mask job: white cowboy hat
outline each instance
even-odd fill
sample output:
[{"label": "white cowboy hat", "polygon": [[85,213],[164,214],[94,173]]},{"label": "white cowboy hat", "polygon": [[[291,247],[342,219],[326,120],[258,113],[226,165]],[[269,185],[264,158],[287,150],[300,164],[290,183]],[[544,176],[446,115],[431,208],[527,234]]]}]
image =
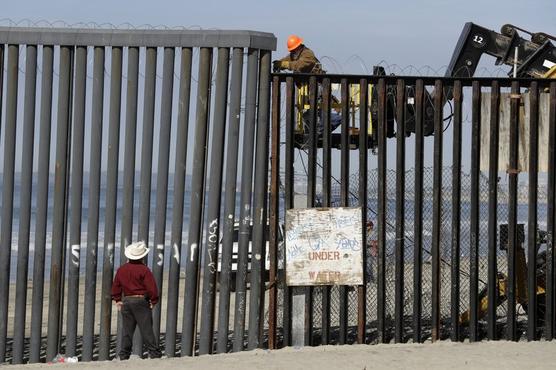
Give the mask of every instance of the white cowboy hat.
[{"label": "white cowboy hat", "polygon": [[131,260],[137,260],[141,259],[146,256],[149,252],[150,251],[145,242],[144,241],[140,241],[131,244],[126,247],[124,253],[127,258]]}]

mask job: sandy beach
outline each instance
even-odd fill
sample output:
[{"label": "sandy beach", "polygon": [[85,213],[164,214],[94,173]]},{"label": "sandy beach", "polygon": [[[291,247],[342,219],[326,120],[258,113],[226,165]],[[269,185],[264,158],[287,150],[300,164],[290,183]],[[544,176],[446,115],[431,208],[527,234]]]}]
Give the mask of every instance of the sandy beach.
[{"label": "sandy beach", "polygon": [[189,368],[204,369],[287,369],[383,369],[498,369],[553,369],[556,361],[556,342],[540,342],[518,343],[499,341],[501,342],[463,343],[455,343],[447,342],[419,344],[396,344],[306,347],[301,349],[289,348],[274,351],[260,350],[220,355],[152,360],[132,360],[121,362],[110,361],[70,364],[37,364],[21,366],[17,365],[9,367],[15,369],[67,368],[86,369],[111,369],[116,366],[123,369],[147,369],[156,368],[160,370]]}]

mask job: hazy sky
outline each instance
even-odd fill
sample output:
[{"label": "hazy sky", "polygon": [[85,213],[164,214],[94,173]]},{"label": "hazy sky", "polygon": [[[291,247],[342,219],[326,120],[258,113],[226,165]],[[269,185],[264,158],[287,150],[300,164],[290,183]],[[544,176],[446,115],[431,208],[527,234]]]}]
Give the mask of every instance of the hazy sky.
[{"label": "hazy sky", "polygon": [[470,21],[498,31],[503,24],[510,23],[530,30],[556,34],[556,0],[505,1],[491,0],[444,1],[440,0],[338,1],[282,0],[278,1],[250,0],[214,1],[160,0],[156,1],[138,0],[101,0],[87,1],[65,0],[19,0],[3,2],[2,17],[20,21],[27,18],[36,21],[42,19],[50,21],[61,20],[70,23],[84,22],[111,23],[117,25],[128,22],[134,25],[144,24],[225,29],[245,29],[272,32],[278,37],[278,54],[285,54],[285,39],[291,33],[296,33],[303,37],[308,45],[321,57],[333,57],[341,66],[344,72],[363,73],[364,69],[354,55],[359,56],[367,68],[384,60],[391,65],[441,68],[447,64],[464,23]]},{"label": "hazy sky", "polygon": [[[160,26],[211,29],[238,29],[271,32],[278,38],[278,48],[273,58],[286,54],[285,42],[288,35],[294,33],[303,37],[307,45],[314,50],[329,72],[363,74],[372,71],[372,65],[381,64],[387,67],[387,71],[405,75],[424,74],[443,75],[465,22],[471,22],[498,31],[503,24],[510,23],[528,30],[556,35],[556,0],[508,1],[481,0],[455,1],[427,0],[351,1],[333,1],[283,0],[279,1],[249,0],[217,1],[213,0],[193,1],[164,0],[154,1],[101,0],[87,1],[65,0],[27,0],[11,1],[5,0],[0,25],[6,25],[17,21],[22,27],[32,23],[44,26],[46,21],[60,27],[66,24],[97,24],[103,27],[133,25],[137,27]],[[476,75],[505,75],[494,64],[493,58],[484,58]],[[390,144],[388,157],[394,166],[395,146]],[[448,137],[445,147],[446,154],[450,153],[450,142]],[[430,166],[432,158],[426,155],[425,163]],[[407,150],[409,161],[413,150],[410,145]],[[19,152],[16,157],[17,164],[20,158]],[[376,158],[371,157],[371,167]],[[464,165],[469,162],[466,155]],[[470,140],[464,137],[465,144]],[[432,139],[426,142],[432,145]]]}]

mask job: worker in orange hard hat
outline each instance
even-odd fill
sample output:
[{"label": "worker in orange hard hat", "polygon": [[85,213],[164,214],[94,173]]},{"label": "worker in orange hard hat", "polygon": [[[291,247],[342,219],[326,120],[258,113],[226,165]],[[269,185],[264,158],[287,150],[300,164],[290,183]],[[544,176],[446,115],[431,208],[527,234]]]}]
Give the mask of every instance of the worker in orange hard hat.
[{"label": "worker in orange hard hat", "polygon": [[287,47],[290,54],[282,59],[273,62],[273,70],[276,72],[283,70],[290,70],[294,72],[319,74],[324,73],[321,67],[321,63],[316,57],[312,50],[305,46],[302,38],[296,35],[292,35],[288,37],[287,43]]}]

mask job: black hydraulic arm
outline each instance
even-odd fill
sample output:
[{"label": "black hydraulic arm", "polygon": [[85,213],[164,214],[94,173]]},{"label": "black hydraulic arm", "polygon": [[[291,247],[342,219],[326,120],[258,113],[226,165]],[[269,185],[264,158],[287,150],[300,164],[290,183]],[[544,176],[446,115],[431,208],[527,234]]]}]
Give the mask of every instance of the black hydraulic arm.
[{"label": "black hydraulic arm", "polygon": [[[499,33],[469,22],[466,23],[458,41],[446,73],[446,77],[473,77],[482,54],[486,54],[496,57],[496,65],[504,64],[517,67],[517,77],[542,77],[556,62],[556,49],[550,41],[552,36],[542,33],[532,34],[532,41],[526,40],[519,36],[514,25],[504,25]],[[517,60],[515,56],[515,48],[517,48]]]}]

